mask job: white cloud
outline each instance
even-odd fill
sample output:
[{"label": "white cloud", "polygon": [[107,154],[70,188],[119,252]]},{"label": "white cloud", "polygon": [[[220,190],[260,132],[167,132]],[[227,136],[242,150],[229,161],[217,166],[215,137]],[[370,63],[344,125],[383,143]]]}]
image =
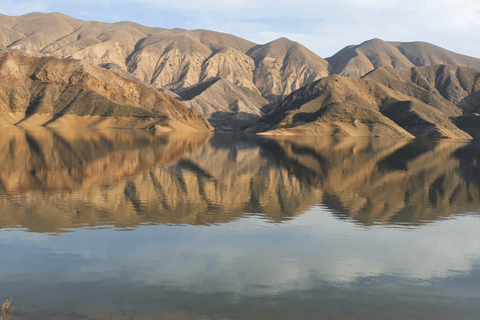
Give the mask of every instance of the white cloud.
[{"label": "white cloud", "polygon": [[34,1],[30,2],[26,1],[27,2],[18,1],[20,2],[7,0],[8,1],[0,1],[0,6],[1,10],[0,13],[7,15],[20,15],[31,12],[42,12],[48,10],[49,6],[49,1]]},{"label": "white cloud", "polygon": [[[375,37],[392,41],[426,41],[459,53],[480,57],[480,39],[477,31],[480,27],[480,0],[427,0],[423,1],[411,0],[327,0],[323,1],[309,0],[268,0],[264,1],[242,0],[192,0],[178,1],[156,0],[81,0],[70,3],[54,0],[45,0],[38,2],[20,2],[8,1],[0,2],[4,14],[19,14],[34,11],[60,11],[81,18],[80,12],[102,12],[102,16],[112,22],[117,15],[119,20],[130,20],[150,26],[209,29],[229,33],[258,42],[266,42],[282,36],[287,36],[301,43],[323,57],[328,57],[347,45],[357,44]],[[132,15],[132,5],[143,14]]]}]

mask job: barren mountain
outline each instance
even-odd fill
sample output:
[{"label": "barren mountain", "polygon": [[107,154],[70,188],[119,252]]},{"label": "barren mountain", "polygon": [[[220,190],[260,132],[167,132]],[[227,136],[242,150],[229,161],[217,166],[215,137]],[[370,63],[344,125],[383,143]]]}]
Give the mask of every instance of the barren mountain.
[{"label": "barren mountain", "polygon": [[61,125],[119,127],[135,127],[144,128],[151,127],[161,131],[210,131],[211,127],[205,119],[183,105],[179,101],[148,86],[125,78],[114,72],[73,59],[42,58],[30,57],[3,52],[0,56],[0,124],[7,125],[15,124],[24,126],[30,124],[57,126]]},{"label": "barren mountain", "polygon": [[409,69],[396,70],[391,68],[385,67],[379,68],[363,77],[366,79],[372,79],[396,91],[418,99],[436,108],[446,115],[452,117],[457,117],[456,122],[459,127],[473,135],[478,136],[480,126],[473,120],[478,118],[478,114],[480,111],[480,69],[474,69],[466,67],[439,65],[424,67],[416,67]]},{"label": "barren mountain", "polygon": [[301,45],[285,38],[281,38],[264,45],[259,45],[252,48],[247,53],[255,62],[254,80],[255,84],[269,102],[274,104],[279,102],[290,93],[314,81],[329,75],[329,69],[328,62]]},{"label": "barren mountain", "polygon": [[437,137],[459,139],[471,139],[470,135],[456,127],[446,115],[433,107],[424,103],[419,100],[388,88],[375,81],[362,79],[348,78],[335,75],[317,81],[294,92],[285,99],[273,112],[257,121],[246,129],[247,132],[264,132],[264,134],[294,134],[360,136],[368,135],[398,137]]},{"label": "barren mountain", "polygon": [[390,66],[396,68],[408,68],[414,66],[396,47],[386,42],[379,39],[373,39],[356,46],[349,46],[343,49],[331,57],[326,59],[332,67],[332,73],[350,77],[360,77],[372,70],[382,66]]},{"label": "barren mountain", "polygon": [[391,42],[389,43],[398,48],[400,52],[412,62],[416,66],[428,66],[441,64],[462,66],[474,68],[480,68],[480,59],[475,58],[455,53],[429,43],[421,42],[408,42],[404,43],[398,42]]},{"label": "barren mountain", "polygon": [[473,58],[455,53],[428,43],[420,42],[388,42],[378,39],[371,39],[359,45],[346,47],[331,57],[326,59],[332,67],[332,73],[350,77],[360,77],[377,68],[382,67],[392,67],[397,69],[406,68],[410,68],[416,66],[425,66],[445,64],[446,65],[452,65],[465,66],[473,68],[480,68],[480,59]]},{"label": "barren mountain", "polygon": [[[136,78],[157,88],[167,89],[178,94],[198,84],[197,88],[211,88],[207,84],[218,77],[226,82],[224,86],[234,86],[238,96],[243,92],[253,97],[238,99],[239,112],[257,116],[269,110],[267,106],[261,113],[260,109],[270,103],[258,96],[277,102],[292,91],[328,74],[328,63],[302,46],[285,39],[280,39],[264,46],[258,46],[251,42],[231,35],[203,30],[193,30],[149,28],[134,23],[124,22],[112,24],[78,20],[59,13],[34,13],[18,17],[0,16],[0,48],[32,55],[47,55],[62,58],[80,59],[95,65],[110,66],[127,72]],[[205,95],[219,97],[218,101],[207,103],[203,98],[192,102],[201,115],[209,117],[213,111],[217,115],[224,112],[231,113],[237,108],[231,101],[222,101],[214,89]]]},{"label": "barren mountain", "polygon": [[453,116],[465,113],[480,112],[480,93],[480,69],[476,69],[465,67],[441,65],[424,67],[416,67],[408,69],[397,70],[390,68],[380,68],[364,76],[365,79],[372,79],[392,89],[417,98],[435,107],[445,113]]},{"label": "barren mountain", "polygon": [[[458,133],[446,117],[459,117],[456,123],[475,128],[477,121],[465,118],[466,114],[475,113],[477,106],[476,89],[467,88],[473,80],[462,74],[455,78],[446,73],[457,71],[437,69],[443,78],[417,70],[408,75],[412,67],[444,64],[480,68],[480,60],[454,53],[427,43],[417,42],[386,42],[379,39],[372,39],[359,45],[346,47],[330,58],[324,60],[298,43],[282,38],[263,45],[259,45],[232,35],[203,30],[193,30],[152,28],[129,22],[107,23],[80,20],[58,13],[33,13],[16,17],[0,15],[0,52],[21,53],[30,55],[77,59],[115,71],[126,78],[155,88],[179,100],[199,114],[209,119],[216,129],[230,131],[246,126],[271,112],[292,92],[332,74],[353,77],[361,77],[378,68],[390,68],[403,70],[392,76],[377,73],[369,75],[369,79],[377,81],[404,95],[395,98],[400,105],[394,109],[383,108],[380,115],[376,113],[384,102],[369,104],[372,108],[358,120],[364,123],[369,116],[374,123],[379,121],[389,128],[392,124],[380,116],[388,116],[416,135],[425,135],[428,125],[419,131],[419,123],[433,123],[438,120],[439,136],[454,137],[464,137],[463,133]],[[360,135],[364,132],[378,132],[368,134],[382,134],[383,130],[355,126],[351,134]],[[337,95],[337,105],[345,102],[352,109],[355,105],[343,100]],[[318,132],[335,132],[331,126]],[[429,105],[441,112],[432,111],[423,104]],[[410,125],[412,121],[417,123],[417,130]],[[408,85],[402,84],[409,76]],[[305,130],[300,132],[312,132],[310,128]],[[405,135],[399,131],[393,135]],[[325,121],[334,120],[327,117]],[[401,110],[407,113],[400,115]]]},{"label": "barren mountain", "polygon": [[214,78],[195,85],[180,93],[179,96],[183,103],[199,114],[201,114],[208,118],[210,123],[216,128],[229,129],[233,129],[237,126],[251,122],[261,117],[262,114],[260,109],[269,102],[263,98],[259,92],[251,91],[245,88],[239,87],[221,78]]}]

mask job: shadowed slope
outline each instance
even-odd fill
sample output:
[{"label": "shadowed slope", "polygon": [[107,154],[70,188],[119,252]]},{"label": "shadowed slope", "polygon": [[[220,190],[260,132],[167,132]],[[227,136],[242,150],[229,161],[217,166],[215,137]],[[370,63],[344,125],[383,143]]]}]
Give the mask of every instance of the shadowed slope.
[{"label": "shadowed slope", "polygon": [[372,79],[392,89],[407,95],[418,99],[434,107],[445,114],[452,117],[456,117],[455,122],[461,129],[477,137],[479,134],[480,125],[478,121],[478,114],[480,111],[480,69],[475,69],[455,66],[437,65],[438,66],[418,67],[402,70],[395,70],[391,68],[380,68],[366,75],[364,79]]},{"label": "shadowed slope", "polygon": [[447,116],[436,109],[416,99],[390,89],[374,81],[331,76],[324,78],[294,92],[283,101],[281,105],[272,112],[247,128],[247,132],[264,132],[264,134],[298,134],[360,136],[372,135],[377,136],[404,137],[439,137],[459,139],[471,139],[469,135],[456,127]]},{"label": "shadowed slope", "polygon": [[255,68],[254,79],[255,84],[262,93],[266,93],[265,98],[271,103],[277,103],[293,91],[323,77],[328,76],[329,72],[328,62],[318,56],[300,44],[289,40],[285,38],[281,38],[264,45],[259,45],[252,48],[247,53],[255,62],[256,70]]}]

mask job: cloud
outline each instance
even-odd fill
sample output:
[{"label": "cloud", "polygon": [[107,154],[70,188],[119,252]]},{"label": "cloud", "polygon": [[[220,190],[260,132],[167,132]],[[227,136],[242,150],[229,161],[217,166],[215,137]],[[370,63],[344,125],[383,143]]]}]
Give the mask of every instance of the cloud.
[{"label": "cloud", "polygon": [[19,14],[35,11],[58,11],[81,18],[88,17],[87,13],[91,13],[92,18],[102,18],[107,22],[118,20],[134,21],[145,25],[170,28],[207,29],[228,33],[259,42],[267,42],[282,36],[291,37],[323,57],[328,57],[347,45],[356,44],[375,37],[392,41],[424,41],[433,43],[453,51],[480,57],[480,43],[477,31],[480,26],[480,2],[476,0],[424,0],[326,0],[322,1],[310,0],[267,0],[263,1],[245,0],[191,0],[177,1],[155,0],[80,0],[73,2],[67,2],[55,0],[45,0],[38,2],[20,2],[8,1],[0,2],[5,14]]},{"label": "cloud", "polygon": [[26,1],[12,1],[8,0],[6,1],[0,1],[1,14],[10,15],[21,15],[26,13],[35,12],[42,12],[49,9],[49,1],[30,1],[32,2]]},{"label": "cloud", "polygon": [[[88,281],[90,276],[96,279],[118,277],[133,283],[141,282],[147,285],[168,285],[177,288],[198,293],[231,292],[239,294],[269,295],[292,290],[311,290],[323,286],[347,287],[367,279],[395,277],[401,282],[430,282],[469,274],[480,261],[480,241],[478,234],[480,219],[463,215],[451,220],[441,221],[408,231],[380,226],[363,229],[350,222],[338,220],[318,206],[287,223],[272,225],[260,219],[250,218],[214,227],[201,227],[146,226],[130,232],[117,232],[110,230],[79,230],[73,233],[64,235],[61,242],[58,238],[28,233],[16,233],[15,241],[8,241],[8,237],[0,237],[7,260],[0,264],[0,276],[11,277],[26,270],[49,273],[56,264],[68,266],[62,269],[55,281]],[[39,259],[30,261],[22,253],[37,254]],[[43,259],[42,256],[55,256],[56,260]]]}]

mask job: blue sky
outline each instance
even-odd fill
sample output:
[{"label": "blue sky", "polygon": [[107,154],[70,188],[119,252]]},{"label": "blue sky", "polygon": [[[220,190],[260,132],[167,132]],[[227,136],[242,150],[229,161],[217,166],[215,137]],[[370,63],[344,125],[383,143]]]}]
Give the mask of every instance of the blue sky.
[{"label": "blue sky", "polygon": [[330,0],[323,1],[311,0],[188,0],[181,1],[159,0],[78,0],[74,2],[53,0],[0,0],[0,13],[10,15],[19,15],[35,11],[44,12],[61,12],[83,20],[94,20],[107,22],[132,21],[152,27],[196,29],[205,29],[230,33],[258,43],[264,43],[283,36],[301,43],[322,57],[330,56],[349,44],[358,44],[368,39],[379,38],[390,41],[426,41],[456,52],[480,58],[480,0]]}]

